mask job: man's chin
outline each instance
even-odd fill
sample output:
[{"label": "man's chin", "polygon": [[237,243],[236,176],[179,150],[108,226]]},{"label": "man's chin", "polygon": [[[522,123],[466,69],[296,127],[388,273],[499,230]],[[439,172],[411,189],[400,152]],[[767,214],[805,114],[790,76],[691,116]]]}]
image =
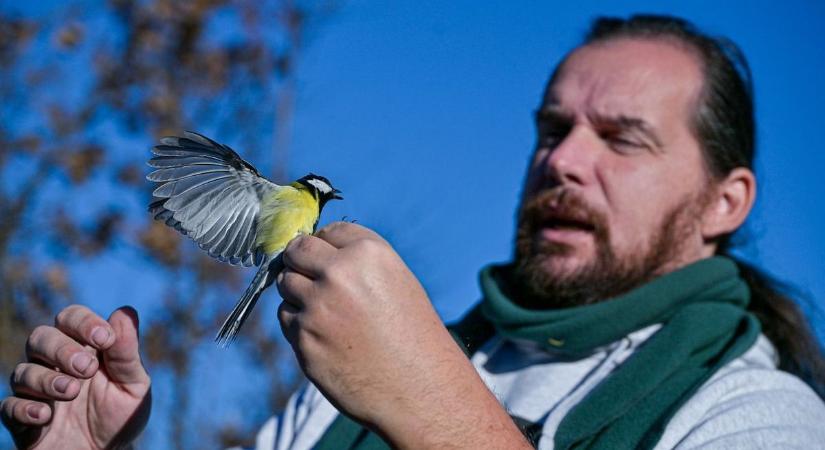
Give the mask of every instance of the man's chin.
[{"label": "man's chin", "polygon": [[557,280],[562,282],[571,278],[575,277],[594,265],[593,257],[577,254],[577,252],[570,251],[564,253],[549,255],[544,255],[537,268],[542,272],[544,278]]},{"label": "man's chin", "polygon": [[525,307],[541,309],[550,307],[555,308],[571,307],[596,301],[591,292],[594,287],[602,284],[597,282],[600,270],[594,270],[597,264],[592,260],[572,253],[550,254],[546,253],[517,261],[515,267],[515,273],[520,295],[517,301]]}]

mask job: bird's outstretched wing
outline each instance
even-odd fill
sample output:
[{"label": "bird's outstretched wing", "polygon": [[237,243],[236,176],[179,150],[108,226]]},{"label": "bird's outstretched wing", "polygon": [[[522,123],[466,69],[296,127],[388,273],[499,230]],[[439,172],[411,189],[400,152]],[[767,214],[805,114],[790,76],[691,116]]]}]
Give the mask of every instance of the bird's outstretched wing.
[{"label": "bird's outstretched wing", "polygon": [[261,176],[254,167],[245,161],[229,147],[215,142],[197,133],[185,132],[183,137],[165,137],[151,150],[154,155],[147,164],[156,169],[147,176],[149,180],[160,184],[153,192],[153,200],[148,209],[156,218],[195,240],[209,255],[222,261],[246,266],[259,265],[264,255],[255,248],[257,229],[262,199],[273,192],[283,188]]}]

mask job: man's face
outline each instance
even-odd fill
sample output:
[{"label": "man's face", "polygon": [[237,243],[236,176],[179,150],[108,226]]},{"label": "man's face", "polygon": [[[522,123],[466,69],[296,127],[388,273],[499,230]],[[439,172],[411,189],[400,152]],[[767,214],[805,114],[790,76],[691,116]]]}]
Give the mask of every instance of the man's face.
[{"label": "man's face", "polygon": [[538,143],[529,171],[520,209],[516,253],[516,274],[534,297],[541,297],[559,307],[593,302],[622,293],[656,276],[709,255],[699,230],[699,220],[707,200],[708,182],[698,143],[690,131],[690,119],[701,88],[702,75],[696,58],[670,42],[632,39],[621,39],[578,48],[567,58],[551,83],[537,116]]}]

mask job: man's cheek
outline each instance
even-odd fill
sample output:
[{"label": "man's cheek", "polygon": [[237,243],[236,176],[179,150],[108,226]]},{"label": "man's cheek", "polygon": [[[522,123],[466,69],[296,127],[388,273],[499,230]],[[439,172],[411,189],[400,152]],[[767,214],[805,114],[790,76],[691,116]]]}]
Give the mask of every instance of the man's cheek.
[{"label": "man's cheek", "polygon": [[644,230],[635,224],[629,225],[629,229],[618,224],[607,221],[604,226],[595,236],[597,247],[601,254],[608,250],[611,254],[619,255],[638,254],[645,251],[643,238]]},{"label": "man's cheek", "polygon": [[525,183],[525,193],[533,192],[537,190],[543,183],[546,173],[545,167],[547,162],[547,158],[549,154],[549,150],[545,149],[540,149],[535,154],[529,166]]}]

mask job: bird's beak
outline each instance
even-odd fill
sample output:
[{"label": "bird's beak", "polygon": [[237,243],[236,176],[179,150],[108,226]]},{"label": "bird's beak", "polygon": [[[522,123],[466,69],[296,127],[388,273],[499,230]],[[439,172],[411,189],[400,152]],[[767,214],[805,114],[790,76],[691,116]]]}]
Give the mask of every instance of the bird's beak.
[{"label": "bird's beak", "polygon": [[343,200],[343,197],[337,194],[343,193],[340,190],[333,188],[333,199]]}]

